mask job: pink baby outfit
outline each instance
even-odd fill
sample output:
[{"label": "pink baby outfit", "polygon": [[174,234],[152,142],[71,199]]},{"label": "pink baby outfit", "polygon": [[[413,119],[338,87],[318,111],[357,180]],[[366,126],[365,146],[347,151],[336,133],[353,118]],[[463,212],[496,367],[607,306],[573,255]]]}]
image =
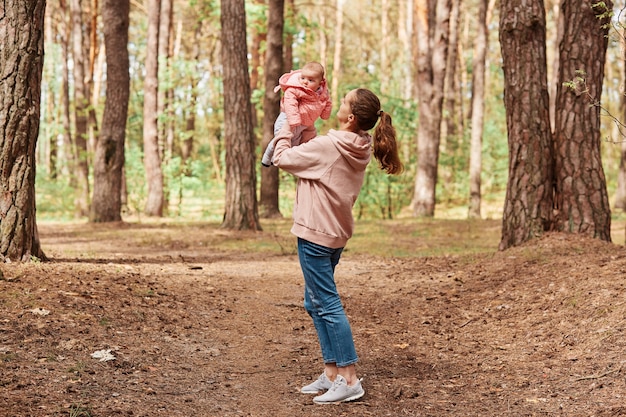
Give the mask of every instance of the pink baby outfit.
[{"label": "pink baby outfit", "polygon": [[328,89],[324,79],[316,92],[301,85],[299,79],[301,74],[301,70],[294,70],[281,76],[279,80],[279,86],[275,87],[275,91],[282,89],[284,93],[281,103],[281,110],[286,113],[288,122],[291,127],[302,125],[305,126],[313,126],[318,117],[326,120],[330,118],[332,106]]}]

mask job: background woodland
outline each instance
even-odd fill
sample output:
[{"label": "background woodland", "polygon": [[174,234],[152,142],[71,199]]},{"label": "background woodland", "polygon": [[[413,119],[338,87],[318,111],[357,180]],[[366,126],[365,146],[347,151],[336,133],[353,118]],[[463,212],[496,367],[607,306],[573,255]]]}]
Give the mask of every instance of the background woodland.
[{"label": "background woodland", "polygon": [[[521,237],[503,237],[504,247],[524,241],[531,233],[533,219],[517,226],[505,217],[515,214],[505,203],[516,199],[507,187],[515,168],[511,152],[513,127],[548,119],[548,111],[507,122],[507,109],[515,115],[517,98],[527,95],[533,104],[534,78],[547,79],[536,97],[549,96],[550,118],[547,134],[558,139],[558,110],[578,114],[581,104],[591,109],[588,146],[566,151],[565,162],[574,160],[576,151],[602,163],[598,183],[588,187],[606,190],[598,201],[605,217],[619,213],[626,205],[623,135],[621,131],[624,108],[623,5],[602,2],[536,1],[517,20],[531,22],[530,43],[515,34],[503,13],[515,14],[521,3],[480,0],[418,1],[309,0],[226,1],[204,0],[132,0],[128,12],[119,13],[113,0],[62,0],[46,4],[43,29],[44,61],[41,83],[40,124],[37,142],[37,210],[39,219],[88,218],[94,222],[146,216],[224,221],[225,226],[260,228],[257,224],[257,186],[260,217],[288,216],[291,208],[294,178],[273,169],[264,172],[257,161],[252,172],[243,172],[232,155],[245,155],[259,161],[279,97],[267,97],[278,79],[269,75],[271,68],[278,74],[300,67],[309,60],[324,64],[335,108],[346,91],[362,85],[380,94],[384,110],[393,115],[407,171],[398,178],[388,177],[370,163],[364,189],[354,210],[357,218],[431,217],[440,212],[445,216],[495,218],[503,216],[510,229],[524,230]],[[601,59],[600,73],[582,67],[559,69],[564,46],[601,51],[588,59]],[[519,81],[522,96],[506,98],[514,85],[502,69],[507,68],[538,69]],[[252,187],[253,215],[229,216],[229,208]],[[121,168],[121,189],[100,186],[105,164]],[[580,27],[581,18],[591,22],[592,35],[582,43],[562,28]],[[122,212],[107,218],[106,206],[120,198]],[[571,88],[579,99],[578,104],[556,103]],[[593,234],[602,237],[610,221],[594,220]],[[234,104],[249,103],[249,110],[229,114],[229,99]],[[336,126],[333,118],[318,123],[320,133]],[[276,32],[281,40],[279,61],[273,60]],[[122,151],[106,141],[121,136]],[[539,203],[558,210],[557,204],[540,197]],[[118,70],[113,62],[124,62],[129,71]],[[541,181],[551,181],[553,167]],[[594,116],[605,115],[596,127]],[[551,149],[551,139],[540,145]],[[128,91],[115,88],[128,83]],[[242,74],[246,88],[239,89]]]}]

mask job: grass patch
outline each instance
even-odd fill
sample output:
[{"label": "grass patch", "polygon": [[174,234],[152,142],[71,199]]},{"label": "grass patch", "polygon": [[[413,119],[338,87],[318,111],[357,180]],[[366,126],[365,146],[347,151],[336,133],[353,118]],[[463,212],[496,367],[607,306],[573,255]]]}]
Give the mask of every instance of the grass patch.
[{"label": "grass patch", "polygon": [[87,406],[80,404],[72,404],[69,409],[69,417],[92,417],[93,415],[89,406]]}]

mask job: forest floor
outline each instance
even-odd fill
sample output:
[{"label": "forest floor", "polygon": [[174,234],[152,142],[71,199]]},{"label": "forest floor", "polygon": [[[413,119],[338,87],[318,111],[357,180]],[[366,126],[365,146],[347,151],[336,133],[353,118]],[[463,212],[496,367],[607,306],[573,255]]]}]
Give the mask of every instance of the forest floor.
[{"label": "forest floor", "polygon": [[[404,246],[409,256],[389,256],[366,253],[350,242],[337,269],[337,282],[351,323],[360,360],[357,369],[367,394],[353,403],[320,406],[297,390],[320,374],[322,365],[314,328],[302,305],[303,284],[288,220],[276,222],[274,232],[230,232],[208,224],[122,223],[114,225],[68,224],[39,224],[42,245],[51,262],[3,263],[0,284],[0,417],[59,416],[82,417],[125,416],[272,417],[329,416],[626,416],[626,252],[622,243],[614,244],[556,233],[507,251],[497,252],[499,221],[483,221],[470,237],[458,223],[439,235],[417,236],[416,229],[442,226],[436,222],[408,227],[409,222],[387,224],[395,246]],[[472,253],[446,253],[446,248],[480,238],[488,249]],[[427,246],[436,239],[440,251],[433,255],[420,255],[416,248]]]}]

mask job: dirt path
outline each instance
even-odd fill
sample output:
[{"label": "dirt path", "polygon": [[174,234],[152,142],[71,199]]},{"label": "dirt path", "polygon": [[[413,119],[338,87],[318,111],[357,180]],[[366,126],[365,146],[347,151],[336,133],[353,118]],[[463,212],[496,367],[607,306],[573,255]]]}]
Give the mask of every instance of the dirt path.
[{"label": "dirt path", "polygon": [[[219,249],[219,239],[234,239],[217,230],[155,226],[147,235],[131,226],[121,226],[127,242],[119,243],[118,230],[42,227],[42,238],[54,262],[3,265],[4,279],[0,281],[0,416],[268,416],[611,416],[626,415],[626,338],[626,254],[623,247],[585,239],[552,236],[506,252],[462,257],[380,258],[346,253],[337,269],[337,278],[352,325],[360,360],[358,368],[366,393],[361,401],[334,406],[314,406],[311,397],[297,393],[300,386],[319,374],[322,365],[313,326],[301,306],[303,285],[295,255],[266,255]],[[103,361],[91,356],[98,351],[116,358]]]}]

